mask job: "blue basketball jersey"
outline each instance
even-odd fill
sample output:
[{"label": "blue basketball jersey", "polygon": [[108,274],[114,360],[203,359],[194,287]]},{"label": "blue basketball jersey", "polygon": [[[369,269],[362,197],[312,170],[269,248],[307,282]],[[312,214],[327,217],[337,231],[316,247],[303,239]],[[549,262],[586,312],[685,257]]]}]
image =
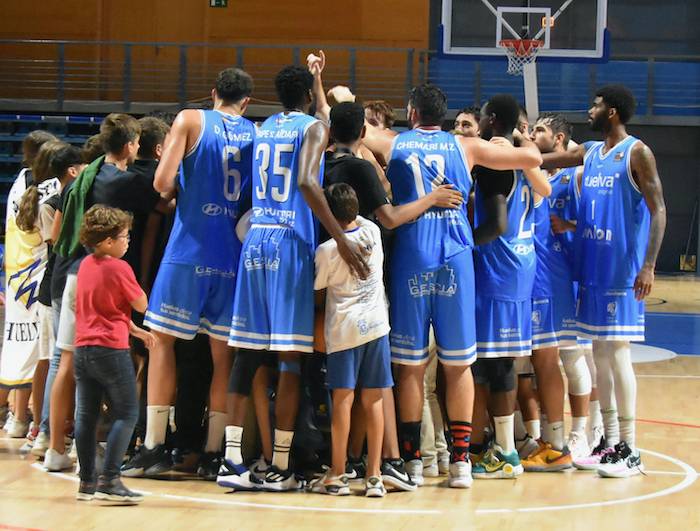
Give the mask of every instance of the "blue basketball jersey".
[{"label": "blue basketball jersey", "polygon": [[633,286],[635,279],[641,268],[647,247],[650,219],[650,214],[641,192],[634,181],[630,167],[630,151],[638,139],[628,136],[607,152],[603,153],[604,143],[600,142],[588,151],[585,158],[575,242],[575,250],[577,273],[576,277],[584,286],[624,288]]},{"label": "blue basketball jersey", "polygon": [[[542,198],[534,204],[534,220],[535,224],[534,237],[536,256],[536,274],[532,294],[533,298],[548,297],[567,290],[573,294],[571,265],[566,254],[566,249],[560,238],[551,231],[550,212],[554,213],[548,198]],[[558,211],[557,215],[561,217],[566,214]],[[570,215],[562,219],[572,219]],[[552,183],[554,192],[554,183]]]},{"label": "blue basketball jersey", "polygon": [[[548,179],[552,187],[552,193],[546,200],[548,204],[548,212],[564,220],[575,220],[577,213],[577,198],[575,193],[576,185],[576,167],[562,169]],[[562,234],[556,234],[555,238],[560,242],[565,256],[569,262],[570,266],[573,266],[573,254],[574,250],[573,246],[574,234],[571,230]]]},{"label": "blue basketball jersey", "polygon": [[239,218],[250,206],[252,161],[255,137],[255,126],[245,118],[213,110],[200,112],[202,130],[196,143],[185,156],[180,167],[175,220],[163,258],[163,263],[176,263],[207,267],[230,271],[236,269],[241,245],[234,230]]},{"label": "blue basketball jersey", "polygon": [[[522,171],[514,171],[513,187],[507,197],[508,227],[505,233],[489,243],[476,247],[475,258],[476,288],[479,295],[501,300],[518,301],[531,299],[536,267],[536,259],[534,243],[534,203],[531,189]],[[475,227],[486,218],[484,201],[477,184],[475,196]]]},{"label": "blue basketball jersey", "polygon": [[[272,115],[258,128],[253,176],[253,213],[251,224],[277,225],[293,229],[297,236],[314,247],[317,240],[317,223],[297,184],[299,167],[299,155],[306,132],[310,126],[318,121],[313,117],[297,111]],[[321,158],[319,176],[322,185],[324,164]]]},{"label": "blue basketball jersey", "polygon": [[[437,130],[414,129],[400,134],[395,138],[387,171],[387,177],[391,184],[394,204],[402,205],[416,200],[443,184],[451,184],[467,198],[473,183],[466,156],[458,140],[451,134]],[[472,232],[467,216],[466,203],[458,209],[431,208],[414,221],[403,225],[396,230],[392,259],[394,266],[405,270],[420,271],[436,269],[456,255],[473,246]]]}]

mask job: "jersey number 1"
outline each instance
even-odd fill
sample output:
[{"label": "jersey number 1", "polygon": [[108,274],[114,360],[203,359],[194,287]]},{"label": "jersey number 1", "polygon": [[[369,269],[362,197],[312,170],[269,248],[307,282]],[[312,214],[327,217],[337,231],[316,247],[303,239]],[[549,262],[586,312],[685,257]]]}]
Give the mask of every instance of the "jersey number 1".
[{"label": "jersey number 1", "polygon": [[[436,175],[430,182],[432,189],[442,185],[445,180],[445,160],[442,155],[433,154],[424,156],[423,164],[428,167],[434,167]],[[426,195],[425,185],[421,169],[420,159],[418,153],[411,153],[406,160],[411,167],[414,179],[416,191],[419,198]]]}]

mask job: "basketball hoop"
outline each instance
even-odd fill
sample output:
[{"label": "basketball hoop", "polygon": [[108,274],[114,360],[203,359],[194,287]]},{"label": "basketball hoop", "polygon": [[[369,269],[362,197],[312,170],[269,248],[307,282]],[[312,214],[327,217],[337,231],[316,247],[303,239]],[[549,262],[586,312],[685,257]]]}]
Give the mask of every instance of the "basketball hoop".
[{"label": "basketball hoop", "polygon": [[513,75],[521,75],[523,71],[523,66],[532,63],[536,60],[536,56],[539,51],[544,45],[544,41],[533,39],[503,39],[498,44],[505,49],[508,57],[508,66],[507,73]]}]

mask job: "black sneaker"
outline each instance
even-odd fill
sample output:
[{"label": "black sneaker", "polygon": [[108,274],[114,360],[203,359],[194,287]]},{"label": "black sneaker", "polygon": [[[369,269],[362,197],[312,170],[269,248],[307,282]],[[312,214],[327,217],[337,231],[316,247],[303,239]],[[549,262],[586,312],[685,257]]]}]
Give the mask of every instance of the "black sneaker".
[{"label": "black sneaker", "polygon": [[220,467],[222,463],[222,457],[221,453],[215,452],[205,452],[200,458],[197,470],[198,476],[207,481],[215,481]]},{"label": "black sneaker", "polygon": [[361,480],[365,478],[366,472],[366,466],[362,458],[356,458],[348,457],[348,461],[347,459],[345,474],[348,480]]},{"label": "black sneaker", "polygon": [[96,489],[96,481],[82,481],[81,479],[78,492],[76,495],[76,499],[79,501],[91,501],[95,495]]},{"label": "black sneaker", "polygon": [[267,472],[265,478],[263,486],[265,490],[278,492],[285,491],[293,491],[302,489],[304,486],[304,480],[297,477],[291,469],[288,469],[283,471],[272,465]]},{"label": "black sneaker", "polygon": [[144,499],[143,495],[130,490],[122,484],[120,477],[108,479],[101,476],[98,480],[94,498],[98,500],[121,503],[133,504],[140,503]]},{"label": "black sneaker", "polygon": [[126,477],[141,477],[156,476],[170,471],[173,467],[172,457],[164,445],[159,445],[150,450],[142,445],[133,457],[122,466],[121,470],[121,474]]},{"label": "black sneaker", "polygon": [[405,469],[404,462],[402,459],[383,459],[380,470],[382,481],[387,485],[403,491],[416,491],[417,486],[412,480]]}]

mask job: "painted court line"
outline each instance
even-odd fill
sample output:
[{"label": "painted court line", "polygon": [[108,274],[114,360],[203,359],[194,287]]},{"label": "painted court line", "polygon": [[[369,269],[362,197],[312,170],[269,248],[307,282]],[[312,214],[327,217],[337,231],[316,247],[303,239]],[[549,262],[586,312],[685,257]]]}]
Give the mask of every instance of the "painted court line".
[{"label": "painted court line", "polygon": [[659,374],[643,375],[637,374],[635,378],[645,378],[650,379],[654,378],[659,379],[700,379],[700,375],[665,375]]}]

